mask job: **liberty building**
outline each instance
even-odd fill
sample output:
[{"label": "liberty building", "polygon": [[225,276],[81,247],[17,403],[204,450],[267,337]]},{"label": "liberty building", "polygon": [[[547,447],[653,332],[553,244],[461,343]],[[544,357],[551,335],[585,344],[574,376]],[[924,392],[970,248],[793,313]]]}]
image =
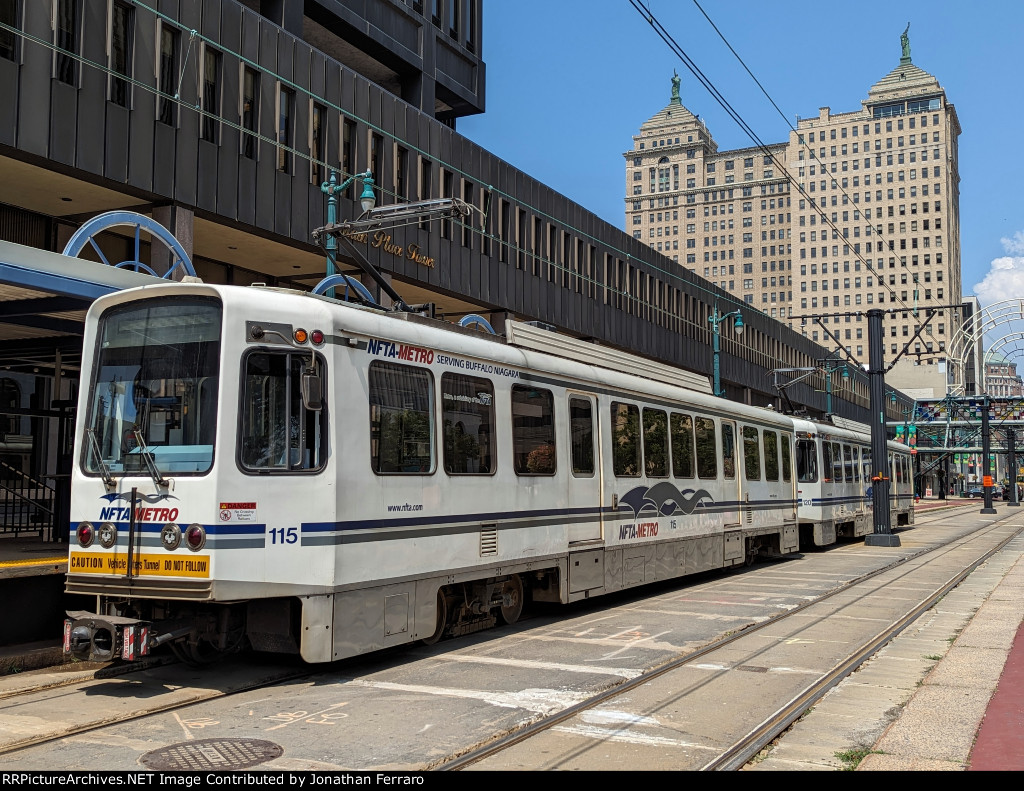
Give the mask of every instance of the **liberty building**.
[{"label": "liberty building", "polygon": [[[786,142],[759,148],[719,151],[706,126],[682,105],[676,77],[669,105],[642,125],[627,156],[626,227],[635,236],[680,266],[694,271],[761,311],[830,348],[844,346],[851,355],[867,360],[866,311],[875,307],[897,311],[885,319],[885,355],[892,360],[906,345],[926,363],[941,357],[960,320],[954,307],[961,304],[958,153],[959,119],[936,78],[911,62],[909,40],[905,31],[899,64],[870,88],[859,110],[836,114],[823,106],[815,117],[800,119]],[[928,308],[942,309],[916,339]]]}]

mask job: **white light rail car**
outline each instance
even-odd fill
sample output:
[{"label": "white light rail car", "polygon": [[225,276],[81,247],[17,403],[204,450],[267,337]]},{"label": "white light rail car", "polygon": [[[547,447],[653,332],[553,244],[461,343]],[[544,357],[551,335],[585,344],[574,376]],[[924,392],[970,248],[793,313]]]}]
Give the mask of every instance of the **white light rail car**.
[{"label": "white light rail car", "polygon": [[706,378],[522,323],[509,322],[502,337],[411,314],[393,313],[290,290],[187,283],[127,290],[98,299],[87,314],[72,490],[72,537],[66,591],[96,597],[96,612],[69,612],[64,649],[85,660],[136,659],[165,643],[188,662],[201,664],[244,645],[263,651],[298,653],[307,662],[328,662],[413,641],[431,641],[518,619],[525,601],[569,602],[666,579],[747,563],[759,554],[777,557],[798,551],[797,482],[792,418],[712,397]]},{"label": "white light rail car", "polygon": [[[871,437],[866,432],[804,419],[794,419],[797,479],[798,512],[802,545],[828,546],[836,542],[838,538],[855,538],[872,532],[874,528],[872,494]],[[912,457],[907,446],[889,440],[888,453],[890,519],[892,525],[911,525],[914,520]]]}]

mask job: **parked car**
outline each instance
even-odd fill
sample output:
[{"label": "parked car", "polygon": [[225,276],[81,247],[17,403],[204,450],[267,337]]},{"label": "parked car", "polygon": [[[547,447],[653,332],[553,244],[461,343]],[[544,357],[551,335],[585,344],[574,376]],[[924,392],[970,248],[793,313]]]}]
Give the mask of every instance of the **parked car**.
[{"label": "parked car", "polygon": [[[972,486],[967,491],[966,496],[972,498],[984,498],[985,491],[983,486]],[[1005,493],[1002,486],[996,485],[992,487],[992,500],[1001,500],[1005,499]]]}]

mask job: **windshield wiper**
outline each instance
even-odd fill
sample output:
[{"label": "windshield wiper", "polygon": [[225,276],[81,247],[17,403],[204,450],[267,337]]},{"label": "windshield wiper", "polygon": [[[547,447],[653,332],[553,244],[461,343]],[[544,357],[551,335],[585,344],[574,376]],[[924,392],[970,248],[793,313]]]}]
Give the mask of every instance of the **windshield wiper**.
[{"label": "windshield wiper", "polygon": [[91,428],[86,428],[86,433],[89,438],[90,448],[95,455],[100,469],[101,476],[106,486],[111,487],[117,486],[115,481],[103,459],[100,447],[95,435],[95,429]]},{"label": "windshield wiper", "polygon": [[165,487],[169,486],[169,482],[163,477],[157,466],[154,458],[143,438],[141,430],[137,427],[132,427],[132,433],[136,440],[140,449],[140,453],[155,484],[159,487]]}]

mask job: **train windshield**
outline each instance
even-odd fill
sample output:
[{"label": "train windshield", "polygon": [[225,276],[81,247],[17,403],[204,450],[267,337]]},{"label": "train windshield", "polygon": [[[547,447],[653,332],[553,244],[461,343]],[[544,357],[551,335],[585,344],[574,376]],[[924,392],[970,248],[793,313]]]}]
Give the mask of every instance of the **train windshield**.
[{"label": "train windshield", "polygon": [[86,472],[100,474],[147,474],[154,464],[159,473],[193,474],[207,471],[212,467],[217,411],[221,323],[221,305],[213,298],[183,297],[141,301],[111,309],[100,318],[82,462]]}]

